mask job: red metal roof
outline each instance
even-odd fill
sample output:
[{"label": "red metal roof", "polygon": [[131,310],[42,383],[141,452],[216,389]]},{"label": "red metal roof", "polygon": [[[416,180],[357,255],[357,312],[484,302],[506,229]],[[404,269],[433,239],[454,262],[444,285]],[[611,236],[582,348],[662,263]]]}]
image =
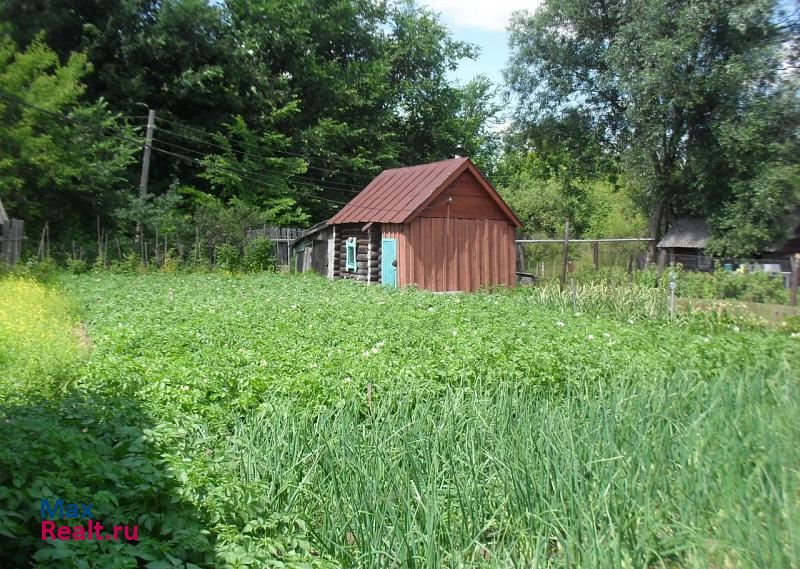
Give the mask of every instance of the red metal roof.
[{"label": "red metal roof", "polygon": [[409,221],[458,175],[469,168],[484,188],[508,216],[513,225],[522,226],[518,219],[486,179],[467,157],[460,157],[434,163],[384,170],[357,195],[327,222],[331,224],[372,222],[393,223],[404,223]]}]

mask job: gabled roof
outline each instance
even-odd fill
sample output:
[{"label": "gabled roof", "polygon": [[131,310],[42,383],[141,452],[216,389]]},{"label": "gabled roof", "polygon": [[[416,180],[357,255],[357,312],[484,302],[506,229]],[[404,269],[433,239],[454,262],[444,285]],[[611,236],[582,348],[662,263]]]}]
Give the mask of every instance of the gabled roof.
[{"label": "gabled roof", "polygon": [[433,163],[385,170],[381,173],[356,196],[328,221],[329,224],[378,222],[387,223],[407,223],[417,216],[422,209],[426,207],[457,177],[468,169],[487,193],[508,217],[510,222],[519,227],[523,225],[488,181],[466,156]]},{"label": "gabled roof", "polygon": [[694,248],[701,249],[705,247],[711,238],[711,231],[708,223],[706,219],[698,217],[685,217],[677,220],[656,246],[660,248]]}]

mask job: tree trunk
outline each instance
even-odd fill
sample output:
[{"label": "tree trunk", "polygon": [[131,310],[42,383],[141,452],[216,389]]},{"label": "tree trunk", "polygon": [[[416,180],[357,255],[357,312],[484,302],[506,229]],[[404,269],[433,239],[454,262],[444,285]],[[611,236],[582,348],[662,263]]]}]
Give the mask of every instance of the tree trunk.
[{"label": "tree trunk", "polygon": [[656,262],[657,242],[661,239],[661,232],[665,209],[665,203],[663,199],[659,199],[656,203],[654,208],[651,214],[649,231],[649,235],[652,240],[650,243],[648,251],[648,264]]}]

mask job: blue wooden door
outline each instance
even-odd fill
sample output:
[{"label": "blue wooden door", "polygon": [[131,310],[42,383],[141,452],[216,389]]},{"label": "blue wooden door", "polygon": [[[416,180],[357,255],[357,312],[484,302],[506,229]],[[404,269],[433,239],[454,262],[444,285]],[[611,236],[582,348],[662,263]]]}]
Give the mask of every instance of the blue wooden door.
[{"label": "blue wooden door", "polygon": [[397,256],[396,239],[392,238],[384,238],[382,241],[382,257],[381,270],[382,284],[390,286],[397,287]]}]

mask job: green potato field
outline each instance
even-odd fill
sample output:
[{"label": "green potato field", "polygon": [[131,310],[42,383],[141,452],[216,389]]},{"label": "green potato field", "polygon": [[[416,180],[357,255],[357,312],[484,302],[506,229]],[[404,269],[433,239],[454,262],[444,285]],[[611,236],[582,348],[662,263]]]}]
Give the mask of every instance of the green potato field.
[{"label": "green potato field", "polygon": [[[126,567],[791,567],[800,564],[800,393],[797,377],[800,339],[794,329],[699,313],[668,317],[663,290],[580,286],[575,297],[548,287],[467,294],[437,294],[328,281],[312,275],[96,275],[62,276],[56,286],[10,276],[0,281],[0,554],[1,566]],[[38,500],[53,496],[91,502],[103,522],[139,524],[136,542],[41,541]]]}]

